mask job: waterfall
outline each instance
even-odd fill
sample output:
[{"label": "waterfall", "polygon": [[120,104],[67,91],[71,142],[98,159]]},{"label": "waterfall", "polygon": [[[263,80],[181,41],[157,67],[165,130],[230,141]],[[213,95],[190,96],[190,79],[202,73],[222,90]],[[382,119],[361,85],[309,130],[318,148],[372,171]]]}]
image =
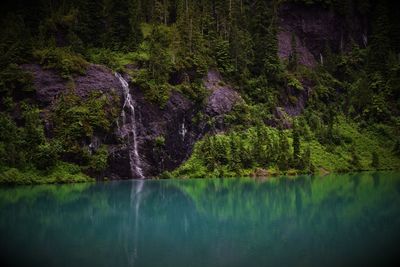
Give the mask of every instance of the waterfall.
[{"label": "waterfall", "polygon": [[141,161],[138,150],[137,129],[136,125],[135,110],[135,103],[129,89],[129,84],[119,73],[115,73],[115,75],[119,80],[122,86],[123,90],[124,102],[121,114],[122,122],[122,126],[118,125],[119,131],[122,137],[127,137],[129,146],[128,149],[130,168],[130,172],[133,177],[137,177],[141,179],[145,179],[143,173],[141,166]]},{"label": "waterfall", "polygon": [[362,34],[362,38],[364,46],[365,48],[367,46],[368,42],[368,38],[366,34]]},{"label": "waterfall", "polygon": [[184,119],[181,125],[181,128],[179,132],[180,136],[181,134],[182,140],[183,141],[184,141],[187,131],[186,127],[185,126],[185,121]]}]

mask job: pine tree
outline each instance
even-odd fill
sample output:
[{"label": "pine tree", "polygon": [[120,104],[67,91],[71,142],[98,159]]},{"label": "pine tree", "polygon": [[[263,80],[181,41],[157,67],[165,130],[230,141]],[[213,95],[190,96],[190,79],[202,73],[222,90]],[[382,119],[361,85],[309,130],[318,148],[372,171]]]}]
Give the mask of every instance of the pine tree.
[{"label": "pine tree", "polygon": [[280,131],[279,136],[279,147],[278,152],[279,150],[278,161],[278,166],[280,170],[287,170],[289,167],[289,143],[287,138],[284,132]]},{"label": "pine tree", "polygon": [[380,165],[379,156],[377,152],[375,150],[373,153],[372,151],[372,156],[371,165],[373,168],[378,169]]},{"label": "pine tree", "polygon": [[295,165],[298,165],[300,158],[300,132],[296,121],[293,125],[293,131],[292,129],[293,139],[293,145],[292,143],[293,151],[293,160]]},{"label": "pine tree", "polygon": [[165,83],[169,77],[169,73],[171,69],[171,59],[167,52],[167,47],[168,49],[170,41],[169,38],[168,33],[164,31],[162,27],[158,25],[154,25],[148,40],[149,46],[149,70],[151,74],[151,78],[160,83]]},{"label": "pine tree", "polygon": [[383,1],[376,5],[375,18],[372,25],[372,35],[370,41],[368,56],[368,68],[370,72],[379,72],[384,75],[386,71],[386,62],[390,48],[389,30],[390,28],[389,23],[387,1]]},{"label": "pine tree", "polygon": [[103,45],[104,41],[105,25],[105,5],[102,0],[96,1],[88,0],[84,0],[79,3],[78,23],[77,30],[79,36],[86,45],[98,47]]}]

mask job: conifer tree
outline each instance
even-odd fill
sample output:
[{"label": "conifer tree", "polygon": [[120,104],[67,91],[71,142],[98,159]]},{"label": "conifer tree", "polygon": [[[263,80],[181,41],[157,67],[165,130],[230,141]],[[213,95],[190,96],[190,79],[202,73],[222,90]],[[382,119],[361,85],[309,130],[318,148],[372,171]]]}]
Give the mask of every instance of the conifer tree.
[{"label": "conifer tree", "polygon": [[297,122],[296,121],[293,125],[293,131],[292,129],[293,137],[293,145],[292,143],[293,149],[293,160],[295,165],[297,165],[299,163],[300,157],[300,135],[299,128],[297,124]]}]

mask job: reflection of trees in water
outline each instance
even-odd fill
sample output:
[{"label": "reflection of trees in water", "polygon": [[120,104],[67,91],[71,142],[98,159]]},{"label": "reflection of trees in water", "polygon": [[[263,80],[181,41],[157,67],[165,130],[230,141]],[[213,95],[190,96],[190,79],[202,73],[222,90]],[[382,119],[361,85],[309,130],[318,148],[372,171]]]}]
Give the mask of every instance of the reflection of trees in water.
[{"label": "reflection of trees in water", "polygon": [[[329,175],[324,177],[272,178],[268,180],[233,179],[147,181],[132,181],[74,185],[0,188],[0,224],[6,223],[21,236],[35,236],[34,246],[39,249],[51,239],[66,243],[63,253],[70,256],[72,262],[87,263],[93,261],[93,255],[84,251],[93,250],[99,266],[116,265],[144,265],[155,257],[160,259],[170,257],[168,248],[174,248],[178,243],[183,254],[175,262],[185,265],[198,252],[190,248],[195,244],[211,257],[217,257],[233,250],[237,255],[232,256],[239,264],[248,249],[255,255],[271,255],[286,249],[299,254],[296,246],[300,241],[304,248],[317,249],[329,254],[329,247],[318,248],[324,240],[330,240],[333,246],[339,242],[339,236],[371,231],[370,224],[390,227],[391,220],[380,220],[398,212],[399,194],[393,194],[394,189],[400,193],[400,183],[396,174],[383,173],[347,175]],[[58,254],[56,246],[48,249],[52,253]],[[251,247],[242,240],[253,240]]]},{"label": "reflection of trees in water", "polygon": [[371,174],[373,181],[374,187],[377,188],[379,186],[380,182],[380,174],[377,172],[375,172]]},{"label": "reflection of trees in water", "polygon": [[359,216],[362,212],[363,206],[374,205],[373,199],[379,201],[384,193],[390,193],[397,179],[395,175],[387,175],[383,183],[379,184],[379,174],[361,173],[345,175],[329,175],[325,177],[310,177],[306,176],[297,178],[271,178],[270,180],[262,181],[231,179],[221,179],[186,181],[177,181],[175,185],[191,198],[195,204],[198,211],[207,216],[223,220],[237,220],[258,221],[263,218],[270,221],[299,216],[304,220],[319,217],[323,217],[326,213],[330,213],[334,216]]}]

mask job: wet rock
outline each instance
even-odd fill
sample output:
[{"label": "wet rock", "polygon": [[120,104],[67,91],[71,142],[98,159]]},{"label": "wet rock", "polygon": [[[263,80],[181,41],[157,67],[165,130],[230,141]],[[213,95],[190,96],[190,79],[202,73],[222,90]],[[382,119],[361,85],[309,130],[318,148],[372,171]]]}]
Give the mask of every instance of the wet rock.
[{"label": "wet rock", "polygon": [[132,179],[131,169],[130,168],[128,148],[126,145],[122,144],[120,145],[111,145],[109,149],[109,154],[108,163],[109,167],[106,171],[105,176],[112,180],[119,179]]},{"label": "wet rock", "polygon": [[[137,120],[139,127],[139,151],[141,151],[142,159],[144,164],[143,169],[147,176],[154,176],[166,170],[170,171],[176,168],[186,159],[190,156],[194,144],[201,135],[200,129],[193,123],[192,119],[198,109],[195,105],[181,94],[174,91],[163,109],[145,100],[143,95],[139,88],[135,88],[134,95],[137,105]],[[157,140],[163,140],[163,144],[157,144]]]}]

